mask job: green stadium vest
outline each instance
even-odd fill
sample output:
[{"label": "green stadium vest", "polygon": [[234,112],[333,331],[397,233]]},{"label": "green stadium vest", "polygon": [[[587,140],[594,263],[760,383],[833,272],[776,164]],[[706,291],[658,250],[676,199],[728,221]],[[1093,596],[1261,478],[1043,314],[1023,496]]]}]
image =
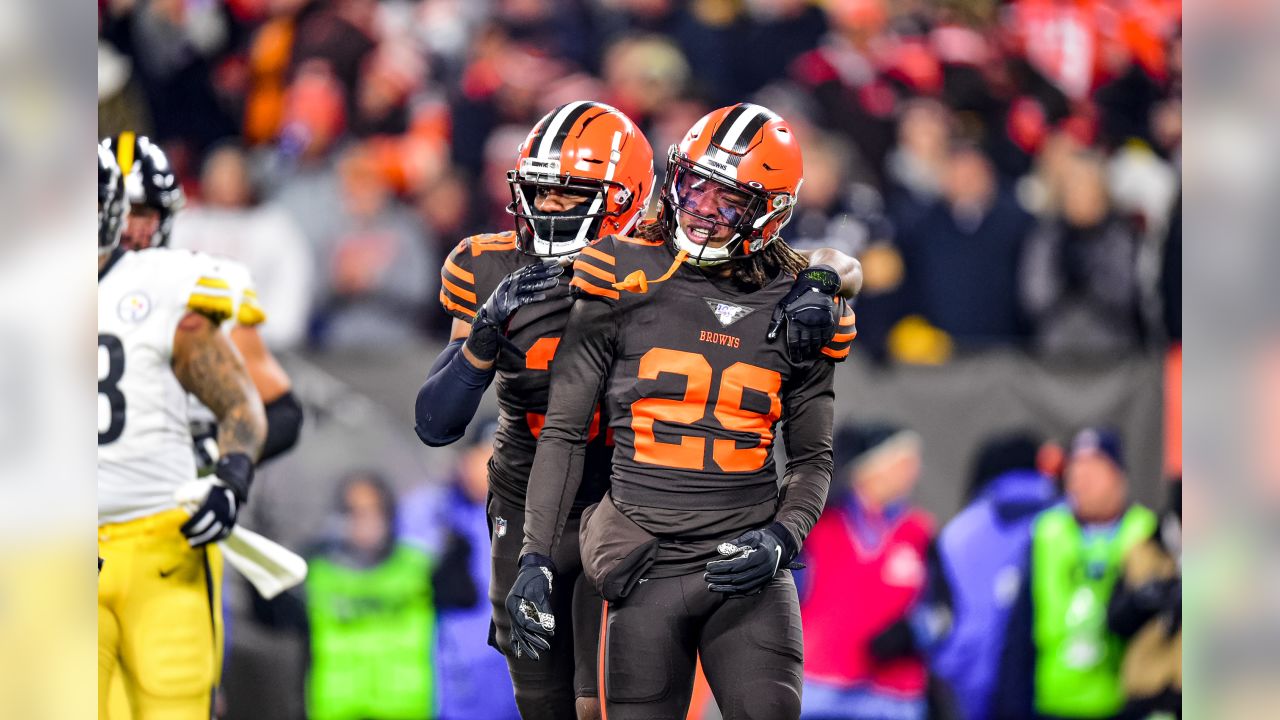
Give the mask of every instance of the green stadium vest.
[{"label": "green stadium vest", "polygon": [[1127,550],[1151,535],[1156,526],[1156,515],[1140,505],[1130,506],[1114,533],[1086,540],[1081,528],[1069,509],[1061,506],[1046,511],[1037,519],[1033,530],[1031,571],[1034,639],[1036,649],[1035,702],[1037,713],[1072,718],[1104,718],[1118,713],[1124,705],[1124,693],[1119,676],[1124,644],[1107,629],[1106,616],[1108,604]]},{"label": "green stadium vest", "polygon": [[435,625],[431,585],[431,561],[425,553],[401,543],[381,565],[366,569],[349,568],[322,557],[311,560],[306,583],[311,640],[312,663],[308,679],[308,711],[310,720],[421,720],[434,715],[434,698],[432,653]]}]

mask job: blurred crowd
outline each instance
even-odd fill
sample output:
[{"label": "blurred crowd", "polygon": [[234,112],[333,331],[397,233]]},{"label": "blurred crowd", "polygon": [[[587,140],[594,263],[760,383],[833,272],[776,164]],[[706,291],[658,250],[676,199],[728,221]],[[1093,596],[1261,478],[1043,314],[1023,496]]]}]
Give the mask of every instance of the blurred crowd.
[{"label": "blurred crowd", "polygon": [[273,320],[270,341],[277,348],[391,347],[445,331],[446,316],[434,307],[439,263],[452,245],[470,233],[509,229],[507,180],[519,143],[541,114],[568,100],[591,98],[611,103],[640,123],[660,157],[709,108],[744,100],[762,103],[786,117],[801,137],[806,168],[798,215],[783,235],[797,247],[833,246],[861,258],[866,285],[858,306],[861,352],[908,362],[938,363],[967,348],[1011,344],[1053,357],[1094,358],[1165,347],[1181,333],[1181,2],[1163,0],[99,0],[99,135],[128,129],[148,134],[167,150],[192,202],[174,228],[174,244],[229,254],[249,264]]}]

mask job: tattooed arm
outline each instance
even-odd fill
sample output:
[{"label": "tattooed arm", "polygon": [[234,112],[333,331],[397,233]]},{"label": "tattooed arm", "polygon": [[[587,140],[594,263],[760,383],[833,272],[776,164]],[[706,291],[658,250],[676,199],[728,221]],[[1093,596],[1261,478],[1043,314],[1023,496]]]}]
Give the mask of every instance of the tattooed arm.
[{"label": "tattooed arm", "polygon": [[173,370],[181,385],[208,406],[218,419],[218,446],[224,456],[241,453],[255,460],[259,459],[266,433],[266,420],[262,401],[238,352],[217,324],[201,314],[190,312],[178,323],[173,346]]}]

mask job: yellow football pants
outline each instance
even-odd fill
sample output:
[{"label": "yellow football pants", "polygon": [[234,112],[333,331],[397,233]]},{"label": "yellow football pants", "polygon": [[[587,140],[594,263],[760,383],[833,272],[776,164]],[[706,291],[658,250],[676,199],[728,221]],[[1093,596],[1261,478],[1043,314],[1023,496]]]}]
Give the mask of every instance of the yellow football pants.
[{"label": "yellow football pants", "polygon": [[[182,510],[173,510],[127,522],[99,527],[98,551],[104,562],[98,586],[98,720],[209,720],[213,690],[220,679],[223,639],[220,596],[222,559],[216,544],[192,550],[178,528],[190,516]],[[122,686],[129,710],[121,718],[119,696],[112,702],[112,685]]]}]

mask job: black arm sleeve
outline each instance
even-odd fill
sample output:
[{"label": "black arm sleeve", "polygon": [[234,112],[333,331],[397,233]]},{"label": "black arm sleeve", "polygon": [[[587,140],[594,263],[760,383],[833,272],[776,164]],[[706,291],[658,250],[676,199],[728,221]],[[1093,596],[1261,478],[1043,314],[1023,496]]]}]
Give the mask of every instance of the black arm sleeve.
[{"label": "black arm sleeve", "polygon": [[776,521],[786,529],[798,550],[817,521],[823,509],[830,484],[833,468],[832,431],[834,412],[833,365],[825,360],[814,363],[784,396],[784,439],[788,458]]},{"label": "black arm sleeve", "polygon": [[581,481],[585,450],[594,409],[603,391],[613,359],[618,330],[613,306],[598,300],[582,298],[576,301],[571,311],[566,331],[558,348],[552,368],[551,383],[546,422],[540,434],[527,492],[523,554],[535,553],[550,557],[561,537]]},{"label": "black arm sleeve", "polygon": [[461,351],[465,339],[458,339],[450,342],[438,357],[417,396],[415,404],[415,431],[422,442],[428,446],[437,447],[453,443],[465,433],[467,425],[474,416],[485,391],[495,375],[496,370],[481,370],[474,367]]},{"label": "black arm sleeve", "polygon": [[260,463],[283,454],[295,446],[298,440],[303,422],[303,411],[300,403],[291,390],[264,406],[267,420],[267,432],[259,462]]}]

